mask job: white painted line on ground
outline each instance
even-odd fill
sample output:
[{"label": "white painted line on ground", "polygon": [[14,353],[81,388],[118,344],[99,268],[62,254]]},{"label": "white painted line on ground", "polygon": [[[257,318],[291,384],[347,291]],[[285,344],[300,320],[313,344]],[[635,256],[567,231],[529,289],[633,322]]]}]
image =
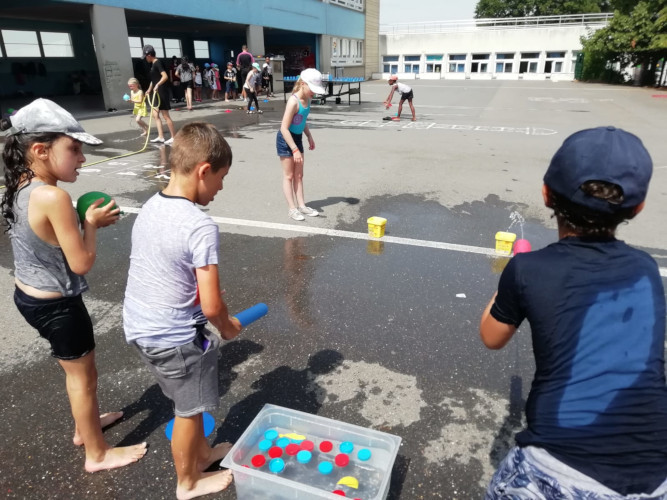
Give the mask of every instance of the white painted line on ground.
[{"label": "white painted line on ground", "polygon": [[[494,249],[482,247],[408,238],[392,236],[387,235],[381,238],[372,238],[368,234],[355,232],[289,224],[276,223],[241,219],[212,216],[213,221],[221,225],[231,225],[262,228],[307,234],[331,236],[354,239],[376,241],[421,247],[484,255],[491,257],[504,257],[497,254]],[[122,212],[138,214],[141,209],[132,207],[121,207]],[[667,268],[659,268],[661,277],[667,277]]]}]

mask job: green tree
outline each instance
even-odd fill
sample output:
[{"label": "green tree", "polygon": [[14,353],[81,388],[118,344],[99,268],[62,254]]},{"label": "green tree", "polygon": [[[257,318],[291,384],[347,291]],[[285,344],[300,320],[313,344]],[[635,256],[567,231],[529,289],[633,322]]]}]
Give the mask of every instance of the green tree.
[{"label": "green tree", "polygon": [[[475,13],[475,18],[496,18],[517,17],[560,15],[574,14],[608,12],[611,11],[611,0],[479,0],[476,6]],[[618,0],[621,1],[630,1],[628,0]]]},{"label": "green tree", "polygon": [[667,0],[616,0],[614,6],[618,8],[609,24],[605,27],[582,39],[584,57],[583,80],[591,80],[612,81],[617,80],[621,71],[629,66],[642,66],[641,83],[647,85],[655,84],[657,65],[667,57]]}]

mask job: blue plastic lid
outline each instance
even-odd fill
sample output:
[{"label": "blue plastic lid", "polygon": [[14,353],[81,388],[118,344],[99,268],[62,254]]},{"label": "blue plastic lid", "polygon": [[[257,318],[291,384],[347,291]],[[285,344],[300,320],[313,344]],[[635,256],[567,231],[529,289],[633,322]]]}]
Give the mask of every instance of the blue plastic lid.
[{"label": "blue plastic lid", "polygon": [[331,462],[323,461],[325,462],[321,462],[318,466],[318,469],[320,473],[326,475],[330,474],[333,470],[333,465]]},{"label": "blue plastic lid", "polygon": [[367,449],[362,449],[358,451],[357,455],[358,459],[362,461],[366,461],[370,459],[371,455],[371,451]]},{"label": "blue plastic lid", "polygon": [[272,459],[269,463],[269,468],[271,472],[275,473],[279,473],[283,471],[285,467],[285,465],[284,461],[280,458],[274,458],[276,459]]},{"label": "blue plastic lid", "polygon": [[269,439],[265,439],[261,441],[260,442],[258,446],[261,451],[265,452],[269,450],[272,446],[272,441],[268,440]]},{"label": "blue plastic lid", "polygon": [[267,430],[264,434],[264,437],[269,440],[273,440],[277,438],[278,438],[278,433],[276,430],[270,429],[271,430]]},{"label": "blue plastic lid", "polygon": [[304,464],[305,464],[309,463],[312,458],[312,453],[306,450],[302,450],[297,453],[296,457],[298,462]]},{"label": "blue plastic lid", "polygon": [[342,453],[348,454],[352,452],[354,448],[354,446],[352,442],[346,441],[340,444],[339,448]]},{"label": "blue plastic lid", "polygon": [[285,437],[282,437],[277,440],[275,444],[279,447],[281,448],[285,448],[286,446],[290,444],[290,439]]}]

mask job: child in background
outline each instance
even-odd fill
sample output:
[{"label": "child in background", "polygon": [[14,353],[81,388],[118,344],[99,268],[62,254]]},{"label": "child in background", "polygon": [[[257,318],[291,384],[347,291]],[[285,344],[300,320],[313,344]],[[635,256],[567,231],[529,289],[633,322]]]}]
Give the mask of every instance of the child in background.
[{"label": "child in background", "polygon": [[210,73],[210,64],[205,62],[204,66],[204,70],[202,74],[202,83],[205,90],[206,88],[205,95],[208,100],[209,99],[211,98],[212,90],[210,86],[209,71]]},{"label": "child in background", "polygon": [[536,368],[526,407],[527,428],[516,436],[517,445],[499,465],[485,496],[487,500],[518,498],[616,500],[635,498],[667,499],[667,392],[664,362],[665,336],[665,296],[658,266],[651,256],[614,238],[617,225],[636,216],[643,208],[652,172],[652,160],[638,137],[610,126],[580,131],[567,138],[550,163],[541,189],[545,205],[555,211],[559,241],[533,253],[522,253],[511,259],[501,276],[497,292],[483,312],[480,325],[481,339],[489,349],[499,349],[508,343],[525,318],[530,324]]},{"label": "child in background", "polygon": [[215,411],[219,404],[218,379],[218,349],[221,337],[206,328],[207,319],[227,341],[235,338],[242,328],[238,320],[229,316],[220,288],[218,265],[219,234],[217,224],[195,205],[207,206],[223,187],[223,180],[230,168],[233,156],[229,145],[213,125],[194,122],[184,126],[176,136],[170,157],[171,177],[167,187],[147,201],[137,218],[133,228],[130,266],[123,311],[124,328],[127,341],[136,348],[140,356],[156,378],[163,392],[173,403],[175,414],[171,445],[178,483],[175,496],[179,499],[188,499],[221,491],[231,484],[232,476],[229,470],[204,473],[212,464],[222,459],[231,446],[226,442],[211,449],[204,435],[203,411]]},{"label": "child in background", "polygon": [[134,103],[133,113],[136,117],[136,122],[143,132],[139,135],[142,137],[146,136],[148,132],[148,125],[141,118],[149,115],[146,108],[145,96],[140,87],[139,81],[135,78],[130,78],[128,81],[128,86],[130,90],[130,101]]},{"label": "child in background", "polygon": [[269,72],[269,66],[265,63],[262,69],[261,74],[261,90],[266,92],[266,98],[270,97],[271,93],[270,92],[270,82],[271,76]]},{"label": "child in background", "polygon": [[414,107],[412,102],[413,96],[413,92],[411,87],[405,84],[398,82],[398,77],[395,75],[391,75],[388,81],[392,88],[387,98],[384,102],[384,104],[387,109],[391,106],[391,102],[395,91],[397,90],[401,95],[397,115],[397,119],[400,119],[401,114],[404,101],[407,100],[412,113],[412,121],[416,121],[416,116]]},{"label": "child in background", "polygon": [[1,129],[8,130],[3,154],[6,190],[1,201],[2,214],[8,226],[15,263],[14,279],[15,283],[14,302],[26,321],[50,343],[52,356],[57,359],[65,373],[67,392],[75,425],[73,441],[75,445],[83,445],[85,450],[85,471],[92,472],[121,467],[137,461],[146,454],[146,444],[113,448],[104,439],[102,428],[122,418],[122,411],[100,415],[97,396],[97,372],[95,364],[95,345],[92,322],[81,296],[88,288],[84,275],[91,269],[96,259],[96,233],[98,229],[116,223],[120,211],[113,200],[102,207],[102,199],[96,201],[87,209],[84,221],[79,221],[69,193],[57,186],[58,182],[75,182],[83,162],[82,142],[98,146],[102,141],[86,133],[73,116],[52,101],[38,99],[20,109],[10,120],[3,120]]},{"label": "child in background", "polygon": [[262,113],[259,107],[257,96],[257,88],[260,75],[259,72],[260,68],[258,63],[253,63],[249,72],[248,72],[244,86],[245,93],[248,98],[248,102],[247,113],[255,113],[251,108],[254,100],[255,105],[255,109],[257,113]]},{"label": "child in background", "polygon": [[280,129],[277,134],[276,141],[277,153],[280,158],[283,174],[283,191],[289,207],[288,216],[294,220],[301,221],[305,220],[304,215],[313,216],[319,216],[318,211],[305,205],[303,183],[304,159],[304,151],[302,139],[302,134],[305,133],[308,139],[310,151],[315,149],[315,143],[306,122],[310,109],[311,100],[314,94],[326,94],[321,73],[312,67],[303,71],[294,86],[292,95],[287,102]]},{"label": "child in background", "polygon": [[194,87],[194,97],[196,102],[202,102],[201,94],[203,80],[199,65],[195,66]]},{"label": "child in background", "polygon": [[233,66],[233,62],[228,62],[226,70],[224,74],[225,86],[225,102],[229,102],[230,95],[233,100],[234,89],[234,83],[236,79],[236,73],[232,70]]},{"label": "child in background", "polygon": [[211,66],[212,66],[212,70],[214,74],[215,80],[215,84],[214,99],[219,99],[219,95],[220,91],[222,88],[221,83],[220,72],[218,66],[218,65],[213,63]]}]

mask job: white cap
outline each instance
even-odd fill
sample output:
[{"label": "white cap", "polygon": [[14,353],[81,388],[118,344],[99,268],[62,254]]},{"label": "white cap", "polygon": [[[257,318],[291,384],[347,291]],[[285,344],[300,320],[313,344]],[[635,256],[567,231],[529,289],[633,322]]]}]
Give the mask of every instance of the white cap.
[{"label": "white cap", "polygon": [[12,127],[6,131],[6,135],[17,135],[21,134],[49,132],[65,134],[81,142],[91,145],[101,145],[103,141],[85,132],[83,128],[77,120],[66,110],[54,102],[48,99],[38,98],[28,105],[20,109],[11,118]]},{"label": "white cap", "polygon": [[318,94],[325,94],[326,92],[322,80],[322,74],[317,70],[313,68],[309,68],[302,71],[300,75],[301,80],[305,82],[313,93]]}]

